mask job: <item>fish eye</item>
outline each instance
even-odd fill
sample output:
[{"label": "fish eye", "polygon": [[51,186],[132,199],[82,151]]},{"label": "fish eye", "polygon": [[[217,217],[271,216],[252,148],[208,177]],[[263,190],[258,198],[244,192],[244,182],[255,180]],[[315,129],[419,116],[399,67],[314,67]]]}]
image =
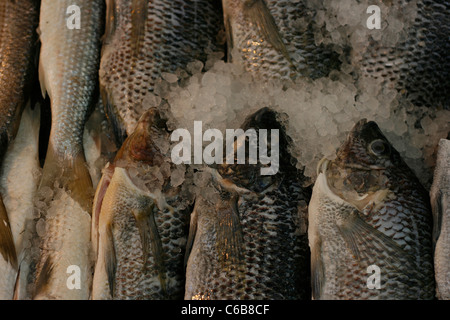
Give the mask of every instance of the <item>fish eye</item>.
[{"label": "fish eye", "polygon": [[385,141],[381,140],[375,140],[370,144],[369,149],[373,154],[377,156],[381,156],[389,153],[389,147]]}]

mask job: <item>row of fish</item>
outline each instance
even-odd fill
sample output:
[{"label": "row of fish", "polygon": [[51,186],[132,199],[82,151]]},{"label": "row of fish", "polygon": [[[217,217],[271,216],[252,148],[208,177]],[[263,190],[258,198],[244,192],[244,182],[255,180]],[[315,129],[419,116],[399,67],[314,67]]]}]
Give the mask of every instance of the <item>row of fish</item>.
[{"label": "row of fish", "polygon": [[[438,217],[433,240],[431,210],[427,193],[374,123],[362,121],[357,124],[334,161],[322,161],[314,190],[305,186],[304,177],[289,152],[290,140],[277,113],[264,108],[244,121],[242,128],[280,129],[280,172],[272,177],[259,176],[257,165],[226,165],[200,168],[207,179],[202,187],[215,191],[202,196],[193,194],[188,182],[198,174],[196,168],[175,166],[170,159],[167,114],[149,107],[159,78],[166,73],[178,72],[194,60],[206,61],[207,53],[222,50],[226,41],[229,63],[240,63],[255,77],[289,79],[327,76],[332,69],[339,68],[341,57],[329,46],[315,45],[312,14],[303,1],[226,0],[222,1],[154,1],[134,0],[12,1],[1,2],[1,59],[2,157],[15,136],[38,70],[42,93],[49,96],[51,107],[51,131],[42,172],[32,172],[23,189],[37,185],[36,199],[29,200],[20,232],[12,232],[19,211],[5,209],[11,205],[1,206],[0,240],[2,297],[8,299],[161,299],[297,299],[318,298],[434,298],[433,252],[442,253],[436,266],[439,296],[445,298],[448,290],[448,262],[445,220],[448,180],[438,183],[432,198]],[[109,165],[105,167],[94,196],[94,186],[83,149],[83,132],[91,109],[99,99],[103,101],[119,150]],[[444,98],[447,68],[434,69],[431,81],[424,70],[417,81],[395,83],[400,91],[420,98],[423,81],[432,83],[436,72],[441,72],[443,89],[430,98]],[[448,14],[438,14],[438,10],[450,11],[446,1],[437,7],[424,1],[418,8],[418,30],[426,28],[430,17],[441,21],[444,29],[449,27]],[[370,290],[365,286],[366,268],[371,265],[379,266],[383,275],[382,290]],[[67,9],[74,5],[80,9],[81,28],[67,28]],[[36,111],[26,108],[21,121],[36,135]],[[445,48],[440,55],[425,55],[423,66],[449,62]],[[75,266],[79,269],[81,288],[67,286],[68,272]],[[39,167],[35,150],[28,152],[34,168]],[[185,182],[176,181],[175,174],[185,175]],[[431,50],[429,46],[420,43],[415,49]],[[449,172],[443,168],[436,180]],[[306,24],[299,28],[298,16]],[[410,65],[407,54],[403,64]]]}]

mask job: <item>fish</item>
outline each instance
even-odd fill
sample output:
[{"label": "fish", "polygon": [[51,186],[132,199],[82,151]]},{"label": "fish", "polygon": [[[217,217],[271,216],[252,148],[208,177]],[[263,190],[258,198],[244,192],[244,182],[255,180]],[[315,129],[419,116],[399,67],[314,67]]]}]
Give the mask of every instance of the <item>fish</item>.
[{"label": "fish", "polygon": [[[9,146],[16,136],[19,126],[22,112],[26,104],[32,97],[32,89],[35,78],[35,69],[38,50],[36,29],[38,25],[39,13],[39,1],[26,0],[22,1],[1,1],[0,6],[0,58],[1,62],[0,69],[0,165],[3,160]],[[12,299],[18,270],[17,252],[15,250],[15,244],[7,211],[0,194],[0,268],[2,272],[0,276],[0,299]]]},{"label": "fish", "polygon": [[438,150],[432,185],[430,191],[430,196],[433,215],[433,240],[434,262],[436,285],[436,298],[444,300],[450,300],[450,263],[449,259],[450,255],[449,223],[450,209],[449,203],[450,195],[450,140],[446,139],[440,139],[438,146]]},{"label": "fish", "polygon": [[[57,1],[43,0],[41,4],[39,30],[41,46],[39,64],[39,78],[42,95],[50,98],[51,118],[51,127],[42,175],[38,188],[36,201],[41,202],[40,217],[36,219],[36,232],[39,239],[41,252],[35,263],[33,299],[89,299],[91,274],[90,243],[90,217],[94,192],[83,148],[83,138],[84,126],[96,100],[95,96],[98,91],[98,73],[100,61],[101,38],[104,33],[105,6],[103,1],[71,0]],[[69,285],[70,280],[76,278],[80,279]],[[76,273],[69,280],[72,270]],[[74,284],[78,290],[73,289]]]},{"label": "fish", "polygon": [[101,180],[97,188],[93,207],[92,232],[91,236],[96,258],[92,295],[92,300],[179,300],[183,298],[184,290],[184,256],[187,239],[188,226],[193,200],[184,184],[173,179],[174,171],[185,173],[185,167],[178,167],[171,162],[169,146],[169,134],[165,120],[156,108],[150,108],[141,117],[133,133],[127,138],[118,152],[114,161],[105,167]]},{"label": "fish", "polygon": [[[288,300],[309,299],[311,294],[309,262],[310,256],[307,235],[307,209],[312,189],[304,185],[306,181],[301,170],[297,169],[295,159],[289,152],[292,141],[286,133],[286,123],[282,120],[282,115],[271,108],[265,107],[248,116],[240,127],[244,130],[256,129],[278,130],[279,144],[279,171],[272,175],[262,175],[260,169],[264,167],[261,163],[251,164],[248,150],[245,146],[246,164],[224,163],[204,168],[209,177],[208,183],[197,196],[191,218],[187,251],[185,300],[236,300],[241,299]],[[238,148],[245,145],[235,142]]]},{"label": "fish", "polygon": [[[399,38],[396,43],[391,44],[370,38],[366,49],[356,53],[351,59],[353,64],[361,70],[361,77],[380,79],[384,85],[396,88],[402,98],[415,106],[450,110],[450,94],[448,90],[450,83],[450,44],[448,40],[448,35],[450,31],[450,1],[446,0],[429,1],[421,0],[412,2],[402,0],[385,2],[384,3],[394,16],[404,17],[405,30],[398,33]],[[386,20],[382,20],[382,25],[386,24]]]},{"label": "fish", "polygon": [[213,52],[224,52],[219,35],[223,27],[222,13],[220,3],[215,0],[175,0],[171,1],[113,0],[107,0],[107,23],[102,52],[100,72],[100,85],[106,113],[115,131],[118,145],[122,143],[127,136],[132,133],[139,118],[145,110],[153,106],[148,100],[150,93],[160,95],[157,86],[157,81],[166,73],[175,74],[178,68],[184,70],[190,62],[200,61],[204,64],[207,59],[207,54]]},{"label": "fish", "polygon": [[311,274],[313,299],[319,300],[344,299],[385,299],[406,300],[433,299],[435,287],[433,268],[432,243],[432,218],[429,195],[416,176],[383,134],[375,122],[362,119],[356,123],[346,139],[337,151],[335,160],[322,159],[318,165],[318,172],[309,206],[309,225],[308,234],[311,251]]},{"label": "fish", "polygon": [[20,300],[27,299],[27,279],[29,270],[32,230],[34,207],[34,200],[40,176],[39,150],[40,108],[39,104],[35,105],[33,110],[30,103],[22,112],[20,125],[14,141],[9,146],[4,158],[1,170],[0,187],[2,191],[3,200],[10,223],[12,237],[14,241],[19,274],[17,277],[14,298]]},{"label": "fish", "polygon": [[224,20],[226,30],[228,61],[242,66],[244,70],[259,79],[270,79],[293,80],[300,77],[315,79],[327,76],[332,71],[340,68],[339,54],[333,51],[332,47],[328,45],[316,45],[313,28],[314,24],[314,12],[308,9],[305,1],[275,0],[223,0]]}]

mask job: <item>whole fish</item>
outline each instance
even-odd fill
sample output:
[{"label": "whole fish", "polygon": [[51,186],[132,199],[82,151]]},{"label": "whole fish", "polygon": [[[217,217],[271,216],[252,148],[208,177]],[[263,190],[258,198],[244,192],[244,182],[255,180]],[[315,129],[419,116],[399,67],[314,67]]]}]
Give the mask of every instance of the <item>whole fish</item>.
[{"label": "whole fish", "polygon": [[450,214],[450,208],[449,204],[450,198],[450,140],[446,139],[440,139],[433,181],[430,192],[431,204],[433,212],[434,225],[433,232],[434,261],[436,284],[436,294],[438,299],[449,300],[450,296],[450,236],[449,238],[450,228],[449,222]]},{"label": "whole fish", "polygon": [[197,60],[205,62],[207,58],[207,53],[223,50],[218,43],[217,36],[223,25],[220,2],[213,0],[157,0],[153,1],[139,0],[107,0],[107,27],[101,61],[100,78],[103,100],[107,110],[107,114],[113,125],[119,145],[123,142],[127,135],[132,133],[137,121],[144,111],[150,107],[147,103],[142,103],[148,92],[154,92],[156,80],[162,77],[163,73],[169,73],[174,74],[178,68],[185,69],[188,63]]},{"label": "whole fish", "polygon": [[[386,85],[396,87],[403,97],[417,106],[450,109],[450,93],[448,89],[450,85],[450,42],[448,38],[450,31],[450,1],[446,0],[429,1],[425,0],[413,1],[397,0],[384,2],[391,12],[390,14],[402,17],[410,17],[410,21],[405,21],[406,28],[405,33],[395,44],[389,45],[377,40],[370,39],[366,51],[358,52],[354,62],[360,66],[363,76],[381,79]],[[414,15],[409,14],[412,10]],[[386,20],[381,22],[385,24]]]},{"label": "whole fish", "polygon": [[[40,23],[39,27],[41,46],[39,69],[39,77],[43,94],[47,93],[50,99],[52,117],[50,136],[38,193],[38,197],[45,199],[47,207],[41,209],[41,218],[37,221],[36,230],[41,242],[41,253],[37,263],[34,298],[42,299],[87,299],[89,295],[90,260],[89,253],[89,235],[90,215],[94,191],[83,151],[83,133],[89,110],[95,102],[95,94],[98,87],[98,72],[100,60],[101,38],[104,32],[104,20],[105,8],[104,1],[70,0],[57,1],[43,0],[41,6]],[[75,265],[81,284],[79,290],[73,290],[66,282],[71,270],[75,270]]]},{"label": "whole fish", "polygon": [[[268,108],[263,108],[249,117],[241,127],[245,131],[252,129],[271,129],[278,130],[280,163],[278,173],[271,175],[261,175],[262,164],[250,164],[250,155],[246,146],[246,164],[221,164],[215,169],[210,168],[213,178],[205,188],[210,188],[216,192],[206,197],[206,191],[198,196],[191,219],[188,247],[189,254],[187,263],[185,300],[257,299],[310,299],[309,252],[307,240],[307,204],[311,194],[310,188],[301,186],[305,179],[301,171],[296,168],[294,159],[289,153],[290,138],[285,134],[285,129],[276,112]],[[275,149],[271,147],[271,152],[276,153]],[[258,133],[260,140],[262,135]]]},{"label": "whole fish", "polygon": [[339,55],[332,50],[330,46],[316,45],[313,30],[314,14],[308,9],[303,0],[298,1],[284,0],[222,0],[224,11],[224,18],[227,37],[229,59],[236,63],[241,63],[246,71],[251,72],[254,76],[266,79],[276,78],[281,79],[294,79],[300,76],[306,76],[314,79],[328,75],[331,70],[339,68]]},{"label": "whole fish", "polygon": [[432,244],[432,219],[428,193],[423,187],[410,169],[382,133],[375,122],[367,122],[364,118],[354,126],[343,145],[338,149],[336,160],[330,161],[325,159],[320,162],[309,208],[309,241],[311,249],[311,263],[313,294],[313,299],[434,299],[434,286]]},{"label": "whole fish", "polygon": [[142,115],[134,131],[125,141],[118,153],[113,164],[106,167],[96,193],[93,210],[92,231],[92,239],[97,258],[93,284],[92,299],[143,300],[163,300],[182,299],[184,291],[184,259],[189,219],[192,201],[186,188],[174,176],[179,169],[184,176],[185,167],[176,168],[171,162],[169,148],[169,132],[157,109],[151,108]]},{"label": "whole fish", "polygon": [[[37,36],[36,29],[38,25],[39,13],[39,1],[30,0],[22,1],[0,1],[0,130],[0,163],[2,162],[8,146],[15,136],[19,126],[22,111],[30,97],[35,72],[37,52]],[[11,232],[8,215],[0,195],[0,271],[0,299],[12,299],[17,273],[18,265],[13,236]]]}]

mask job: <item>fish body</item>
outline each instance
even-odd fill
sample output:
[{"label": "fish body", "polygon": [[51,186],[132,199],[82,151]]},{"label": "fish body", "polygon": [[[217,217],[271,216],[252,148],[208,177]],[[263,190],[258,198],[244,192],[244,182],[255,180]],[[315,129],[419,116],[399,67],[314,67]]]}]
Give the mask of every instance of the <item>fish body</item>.
[{"label": "fish body", "polygon": [[152,108],[144,113],[139,121],[135,131],[126,139],[114,162],[106,167],[96,193],[93,212],[92,233],[93,245],[97,254],[92,299],[143,300],[163,300],[182,299],[184,290],[184,259],[190,210],[192,201],[184,189],[183,185],[176,185],[170,175],[176,168],[171,163],[165,143],[169,141],[169,135],[162,119],[156,109]]},{"label": "fish body", "polygon": [[433,233],[434,261],[436,284],[436,294],[438,299],[450,300],[450,239],[449,235],[450,231],[449,219],[450,213],[449,198],[450,200],[450,141],[447,139],[440,139],[437,158],[433,182],[430,192],[431,204],[433,211],[434,226]]},{"label": "fish body", "polygon": [[[16,135],[19,126],[21,114],[30,96],[31,87],[34,79],[34,71],[37,53],[37,36],[36,29],[38,25],[39,13],[39,1],[27,0],[23,1],[1,1],[0,6],[0,133],[0,163],[2,162],[9,145]],[[17,255],[7,211],[0,196],[0,268],[3,272],[0,276],[0,299],[12,299],[17,273]]]},{"label": "fish body", "polygon": [[49,95],[51,107],[51,128],[47,152],[36,200],[42,204],[36,223],[36,233],[39,238],[41,252],[35,263],[33,299],[88,299],[91,285],[90,221],[93,193],[92,181],[86,164],[83,147],[83,137],[84,127],[90,109],[95,101],[95,94],[98,87],[98,71],[100,60],[101,37],[104,32],[104,2],[99,0],[93,1],[82,0],[72,1],[50,1],[44,0],[41,4],[41,11],[39,29],[41,44],[39,75],[42,92]]},{"label": "fish body", "polygon": [[415,176],[381,132],[375,123],[361,120],[355,126],[342,146],[338,150],[336,159],[332,161],[324,160],[319,164],[318,173],[309,207],[309,241],[311,249],[311,263],[313,294],[313,299],[434,299],[434,282],[431,237],[432,220],[428,194]]},{"label": "fish body", "polygon": [[185,299],[192,300],[253,299],[306,299],[310,298],[309,249],[307,243],[307,205],[310,195],[310,189],[302,186],[304,176],[291,162],[292,158],[287,152],[289,138],[284,134],[284,128],[277,119],[277,114],[270,109],[265,108],[248,117],[242,129],[277,129],[280,133],[280,166],[278,174],[263,176],[260,172],[261,165],[249,163],[248,153],[245,164],[221,164],[216,169],[210,168],[212,178],[206,188],[212,188],[216,192],[207,196],[205,191],[197,197],[195,208],[191,216],[191,221],[188,245],[189,255],[186,272],[186,288]]},{"label": "fish body", "polygon": [[448,90],[450,83],[450,43],[448,37],[450,30],[450,2],[446,0],[430,1],[421,0],[417,1],[398,0],[387,3],[392,15],[400,17],[410,17],[404,24],[405,29],[393,36],[400,37],[393,45],[379,40],[369,39],[367,49],[357,53],[353,61],[361,69],[363,76],[380,79],[385,85],[396,88],[406,100],[418,106],[450,109],[450,94]]},{"label": "fish body", "polygon": [[294,79],[300,76],[306,76],[314,79],[328,75],[330,71],[339,67],[339,55],[332,51],[331,46],[316,45],[313,29],[314,15],[307,7],[303,1],[277,0],[223,0],[224,18],[227,35],[229,59],[236,63],[241,63],[245,70],[258,78],[269,79]]},{"label": "fish body", "polygon": [[105,104],[108,116],[115,128],[117,140],[120,145],[126,137],[132,133],[137,122],[144,111],[150,107],[149,103],[144,101],[149,92],[154,92],[156,80],[162,77],[163,73],[169,73],[174,74],[178,68],[185,69],[188,63],[197,60],[205,62],[207,58],[207,53],[223,50],[218,43],[217,36],[223,25],[220,2],[208,0],[175,0],[171,1],[159,0],[155,1],[107,0],[107,28],[101,61],[100,78],[103,100]]}]

